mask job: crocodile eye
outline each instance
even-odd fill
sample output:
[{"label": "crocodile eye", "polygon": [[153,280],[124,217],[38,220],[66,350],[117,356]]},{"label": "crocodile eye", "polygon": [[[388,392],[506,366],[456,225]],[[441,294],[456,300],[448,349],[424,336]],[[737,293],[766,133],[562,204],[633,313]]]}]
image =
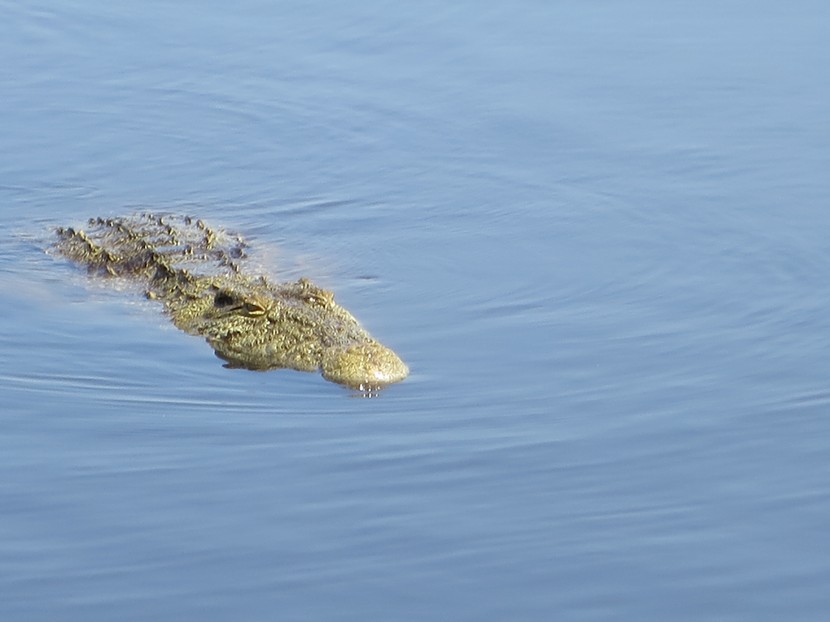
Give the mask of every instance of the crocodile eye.
[{"label": "crocodile eye", "polygon": [[333,293],[319,288],[317,291],[307,294],[304,299],[307,304],[323,307],[331,306],[334,300],[334,296]]},{"label": "crocodile eye", "polygon": [[215,295],[214,302],[215,307],[226,307],[231,305],[235,303],[235,300],[228,293],[224,291],[220,291]]},{"label": "crocodile eye", "polygon": [[249,316],[254,317],[263,316],[266,312],[265,307],[258,303],[254,302],[246,302],[243,306],[244,312]]}]

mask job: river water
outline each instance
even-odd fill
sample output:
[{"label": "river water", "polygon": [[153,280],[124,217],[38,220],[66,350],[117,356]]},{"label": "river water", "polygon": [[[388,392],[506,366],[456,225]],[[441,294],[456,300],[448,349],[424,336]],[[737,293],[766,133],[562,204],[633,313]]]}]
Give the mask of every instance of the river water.
[{"label": "river water", "polygon": [[[292,620],[826,620],[830,612],[830,355],[830,243],[829,8],[825,2],[541,2],[165,2],[117,3],[89,0],[4,0],[0,6],[0,619],[9,621]],[[187,213],[247,235],[266,269],[291,280],[304,274],[328,289],[412,367],[410,379],[364,400],[312,373],[225,370],[206,344],[173,328],[155,304],[100,282],[45,252],[52,228],[140,210]]]}]

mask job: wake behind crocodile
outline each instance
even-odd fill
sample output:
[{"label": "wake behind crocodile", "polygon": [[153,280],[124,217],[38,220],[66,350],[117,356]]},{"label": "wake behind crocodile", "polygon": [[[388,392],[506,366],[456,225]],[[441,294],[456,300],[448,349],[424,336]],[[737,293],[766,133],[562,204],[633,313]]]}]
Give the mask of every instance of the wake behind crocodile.
[{"label": "wake behind crocodile", "polygon": [[348,311],[336,303],[333,292],[320,288],[305,277],[293,282],[273,283],[267,276],[247,274],[248,244],[242,236],[210,227],[200,219],[144,213],[122,218],[92,218],[85,229],[63,227],[56,229],[55,251],[100,277],[132,280],[145,288],[146,296],[161,303],[174,324],[187,333],[203,337],[228,366],[259,370],[287,368],[303,371],[321,371],[325,379],[353,388],[371,390],[403,380],[409,373],[408,368],[394,352],[374,339]]}]

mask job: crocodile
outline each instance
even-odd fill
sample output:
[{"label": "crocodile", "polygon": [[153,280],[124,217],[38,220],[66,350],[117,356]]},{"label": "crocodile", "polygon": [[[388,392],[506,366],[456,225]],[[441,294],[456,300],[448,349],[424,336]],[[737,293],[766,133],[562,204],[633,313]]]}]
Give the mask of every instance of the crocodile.
[{"label": "crocodile", "polygon": [[320,371],[326,380],[363,391],[373,391],[406,378],[410,370],[394,351],[376,341],[347,310],[335,302],[333,293],[302,277],[294,282],[274,283],[264,275],[249,275],[244,270],[249,253],[247,241],[240,235],[208,226],[203,220],[192,217],[141,213],[126,217],[90,219],[86,228],[57,227],[54,252],[86,268],[90,274],[124,279],[141,284],[148,299],[160,301],[175,326],[189,334],[203,337],[227,366],[255,370],[286,368],[303,371]]}]

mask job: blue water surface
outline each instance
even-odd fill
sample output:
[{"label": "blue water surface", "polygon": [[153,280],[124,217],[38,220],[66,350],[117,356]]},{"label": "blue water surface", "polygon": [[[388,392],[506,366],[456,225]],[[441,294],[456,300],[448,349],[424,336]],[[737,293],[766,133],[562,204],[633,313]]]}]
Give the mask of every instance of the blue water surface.
[{"label": "blue water surface", "polygon": [[[0,621],[288,620],[292,621],[825,620],[830,616],[830,359],[826,347],[830,333],[830,115],[830,5],[816,0],[701,2],[284,2],[0,0]],[[261,268],[289,280],[304,275],[324,286],[411,365],[410,379],[366,400],[311,373],[226,370],[204,342],[175,330],[156,306],[128,288],[111,287],[46,252],[53,227],[147,210],[192,214],[248,236]]]}]

